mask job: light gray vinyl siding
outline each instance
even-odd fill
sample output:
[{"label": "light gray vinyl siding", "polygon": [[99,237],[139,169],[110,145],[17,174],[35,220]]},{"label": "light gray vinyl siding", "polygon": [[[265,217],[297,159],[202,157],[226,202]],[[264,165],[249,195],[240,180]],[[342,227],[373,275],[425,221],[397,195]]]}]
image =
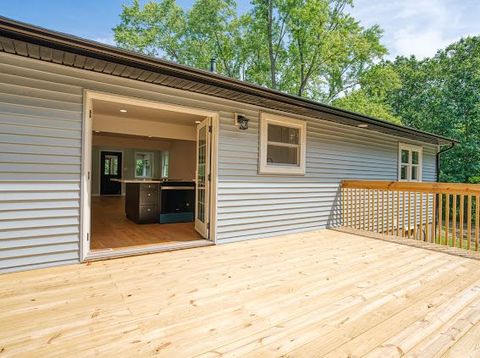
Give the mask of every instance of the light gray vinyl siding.
[{"label": "light gray vinyl siding", "polygon": [[[20,270],[78,262],[80,239],[80,189],[83,95],[85,89],[215,111],[220,115],[217,198],[217,243],[264,237],[327,227],[338,223],[339,181],[346,178],[381,179],[397,180],[397,145],[401,139],[364,130],[316,120],[307,119],[307,167],[305,176],[258,175],[258,119],[261,108],[203,95],[63,66],[0,52],[0,271]],[[423,180],[435,180],[435,146],[422,144],[424,148]],[[249,129],[243,132],[233,125],[235,112],[245,114],[250,120]]]},{"label": "light gray vinyl siding", "polygon": [[[397,180],[398,154],[398,142],[415,143],[406,140],[358,128],[348,127],[328,122],[304,118],[307,122],[307,141],[306,172],[305,176],[279,175],[258,175],[259,121],[259,111],[244,113],[250,118],[249,129],[245,131],[238,130],[228,118],[222,119],[220,137],[217,241],[226,242],[331,227],[340,225],[340,198],[339,183],[343,179]],[[435,181],[435,163],[436,145],[421,144],[423,148],[423,181]]]},{"label": "light gray vinyl siding", "polygon": [[82,89],[78,87],[68,86],[50,81],[33,79],[19,69],[14,71],[7,69],[2,66],[0,74],[0,271],[8,271],[42,267],[46,265],[79,262],[79,212],[82,114]]}]

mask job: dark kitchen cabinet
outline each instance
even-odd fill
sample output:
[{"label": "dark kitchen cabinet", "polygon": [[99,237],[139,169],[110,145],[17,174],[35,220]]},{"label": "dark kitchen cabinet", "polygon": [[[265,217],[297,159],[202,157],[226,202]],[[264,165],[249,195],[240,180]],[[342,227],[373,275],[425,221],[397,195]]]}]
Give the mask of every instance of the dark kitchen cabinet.
[{"label": "dark kitchen cabinet", "polygon": [[153,183],[127,183],[126,188],[126,193],[125,210],[127,218],[139,224],[155,223],[159,223],[159,214],[160,208],[159,201],[160,199],[159,184]]}]

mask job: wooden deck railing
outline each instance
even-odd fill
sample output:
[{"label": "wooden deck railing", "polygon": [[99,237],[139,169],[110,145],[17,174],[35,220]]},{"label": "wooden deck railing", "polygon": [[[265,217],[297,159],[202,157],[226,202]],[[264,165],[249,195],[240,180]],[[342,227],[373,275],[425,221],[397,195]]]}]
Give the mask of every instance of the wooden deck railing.
[{"label": "wooden deck railing", "polygon": [[342,226],[355,229],[379,233],[385,235],[419,240],[471,250],[479,251],[480,222],[479,211],[480,199],[480,185],[448,183],[423,183],[378,181],[346,180],[341,183],[342,197]]}]

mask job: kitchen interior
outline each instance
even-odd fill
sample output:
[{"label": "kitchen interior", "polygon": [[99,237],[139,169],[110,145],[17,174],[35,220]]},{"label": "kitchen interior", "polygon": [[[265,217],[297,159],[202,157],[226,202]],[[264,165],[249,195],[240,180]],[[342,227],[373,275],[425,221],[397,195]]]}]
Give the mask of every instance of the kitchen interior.
[{"label": "kitchen interior", "polygon": [[196,128],[206,117],[167,110],[93,99],[92,108],[92,130],[91,227],[90,249],[92,253],[116,250],[145,248],[162,246],[166,248],[192,244],[210,243],[195,230],[195,212]]}]

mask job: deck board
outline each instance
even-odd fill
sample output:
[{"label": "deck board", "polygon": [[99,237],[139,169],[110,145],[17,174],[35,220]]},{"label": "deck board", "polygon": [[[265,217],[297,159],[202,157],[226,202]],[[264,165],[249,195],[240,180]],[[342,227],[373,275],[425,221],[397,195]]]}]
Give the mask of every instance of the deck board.
[{"label": "deck board", "polygon": [[2,275],[0,281],[0,350],[4,356],[17,356],[114,355],[128,356],[157,354],[161,356],[290,356],[301,357],[324,356],[399,356],[403,354],[422,356],[476,356],[479,352],[478,337],[480,330],[480,261],[409,246],[328,230],[313,232],[221,245]]}]

